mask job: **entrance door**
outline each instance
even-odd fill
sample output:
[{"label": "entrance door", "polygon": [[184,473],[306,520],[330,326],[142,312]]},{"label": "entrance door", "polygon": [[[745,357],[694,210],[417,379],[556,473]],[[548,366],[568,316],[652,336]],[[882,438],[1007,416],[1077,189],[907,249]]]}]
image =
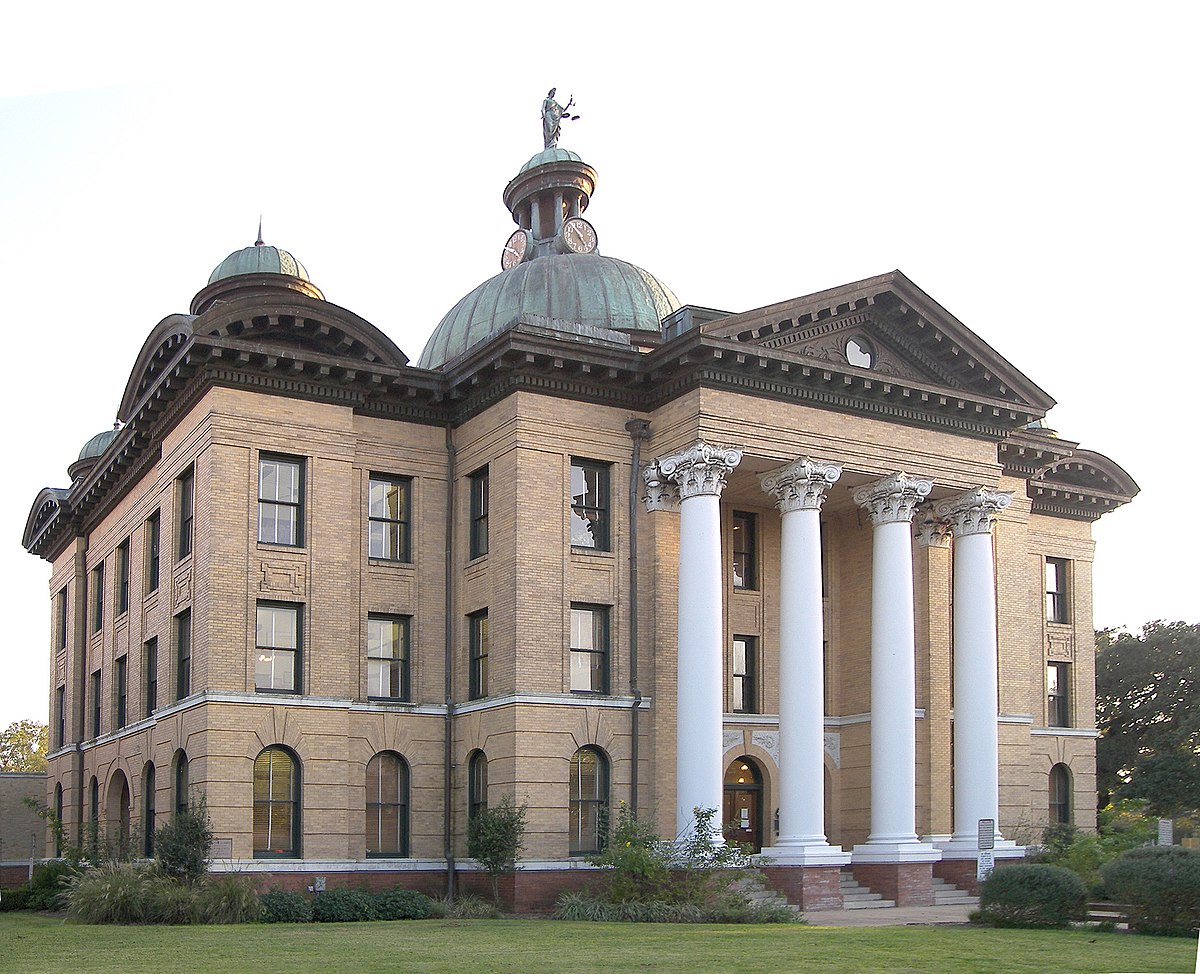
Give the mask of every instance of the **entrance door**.
[{"label": "entrance door", "polygon": [[726,841],[750,846],[753,852],[761,851],[763,834],[762,811],[762,776],[755,761],[747,756],[738,757],[729,767],[724,778],[724,793],[723,824]]}]

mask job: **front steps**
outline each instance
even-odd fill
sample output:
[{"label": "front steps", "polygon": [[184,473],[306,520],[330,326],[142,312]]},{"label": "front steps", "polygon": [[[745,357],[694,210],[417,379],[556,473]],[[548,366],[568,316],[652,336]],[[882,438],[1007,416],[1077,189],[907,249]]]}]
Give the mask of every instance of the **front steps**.
[{"label": "front steps", "polygon": [[932,880],[935,906],[952,905],[959,905],[974,908],[979,905],[979,898],[935,876]]},{"label": "front steps", "polygon": [[851,910],[862,909],[878,909],[895,907],[895,901],[884,899],[881,894],[874,892],[858,883],[854,878],[851,871],[849,867],[840,870],[840,889],[843,899],[843,909]]}]

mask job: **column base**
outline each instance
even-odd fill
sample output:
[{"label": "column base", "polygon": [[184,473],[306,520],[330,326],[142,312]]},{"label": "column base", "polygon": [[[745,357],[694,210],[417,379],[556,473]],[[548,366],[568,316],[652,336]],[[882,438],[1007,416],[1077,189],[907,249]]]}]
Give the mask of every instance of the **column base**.
[{"label": "column base", "polygon": [[[978,836],[972,835],[968,837],[930,837],[931,844],[941,851],[943,860],[978,859]],[[995,860],[1024,858],[1026,849],[1011,840],[996,838],[993,852]]]},{"label": "column base", "polygon": [[851,863],[851,854],[838,847],[822,842],[796,845],[781,844],[770,847],[764,847],[759,854],[762,867],[775,866],[800,866],[804,867],[823,866],[833,866],[840,867]]},{"label": "column base", "polygon": [[852,852],[852,863],[931,863],[942,859],[942,853],[930,843],[917,840],[914,836],[913,840],[889,841],[872,841],[854,846]]},{"label": "column base", "polygon": [[776,865],[764,863],[757,868],[769,886],[786,897],[789,903],[807,912],[842,909],[844,905],[840,882],[840,867],[835,865],[798,866],[792,865]]},{"label": "column base", "polygon": [[[933,866],[933,875],[973,895],[979,894],[977,837],[957,840],[946,837],[933,842],[942,852],[944,858]],[[995,864],[999,866],[1004,862],[1018,861],[1024,858],[1025,849],[1010,840],[997,840],[994,855]]]}]

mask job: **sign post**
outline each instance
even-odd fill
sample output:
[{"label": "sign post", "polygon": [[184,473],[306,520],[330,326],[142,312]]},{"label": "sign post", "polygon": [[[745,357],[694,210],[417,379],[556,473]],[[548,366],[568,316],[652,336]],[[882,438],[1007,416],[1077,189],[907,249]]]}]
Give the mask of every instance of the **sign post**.
[{"label": "sign post", "polygon": [[979,819],[978,824],[978,839],[977,880],[981,882],[987,879],[994,867],[995,827],[995,819]]}]

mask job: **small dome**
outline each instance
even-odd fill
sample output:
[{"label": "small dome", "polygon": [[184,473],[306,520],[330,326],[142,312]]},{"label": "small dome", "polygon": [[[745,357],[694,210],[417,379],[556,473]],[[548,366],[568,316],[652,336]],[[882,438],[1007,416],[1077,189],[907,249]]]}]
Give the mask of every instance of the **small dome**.
[{"label": "small dome", "polygon": [[284,275],[309,281],[308,273],[302,264],[287,251],[273,246],[257,243],[230,254],[214,269],[208,281],[210,285],[224,279],[242,275],[267,273]]},{"label": "small dome", "polygon": [[520,168],[519,173],[523,173],[542,165],[561,162],[567,162],[582,163],[581,156],[571,151],[556,146],[545,149],[532,157]]},{"label": "small dome", "polygon": [[567,254],[542,257],[522,263],[487,280],[461,299],[440,322],[427,342],[417,364],[421,368],[436,369],[494,333],[532,315],[578,323],[588,327],[661,335],[661,320],[682,306],[672,291],[651,273],[624,261],[595,254]]},{"label": "small dome", "polygon": [[95,435],[86,442],[80,452],[77,460],[86,460],[100,457],[118,434],[118,429],[109,429]]}]

